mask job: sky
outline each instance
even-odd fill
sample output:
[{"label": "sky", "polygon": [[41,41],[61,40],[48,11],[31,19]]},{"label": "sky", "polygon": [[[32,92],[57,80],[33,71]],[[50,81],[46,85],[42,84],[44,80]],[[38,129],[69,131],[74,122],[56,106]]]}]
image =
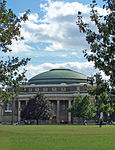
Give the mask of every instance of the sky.
[{"label": "sky", "polygon": [[[99,71],[93,67],[93,62],[89,62],[85,59],[82,51],[85,49],[90,50],[89,46],[85,39],[85,35],[79,32],[79,28],[76,24],[78,11],[81,11],[83,13],[84,21],[88,22],[90,26],[93,30],[96,30],[94,24],[90,21],[89,16],[90,6],[91,0],[8,0],[7,4],[7,8],[12,9],[17,16],[19,16],[29,9],[31,11],[28,17],[30,18],[24,23],[22,23],[21,35],[25,37],[23,41],[13,41],[13,44],[11,45],[12,51],[10,55],[14,56],[18,56],[21,58],[25,58],[29,57],[31,60],[26,67],[27,71],[26,75],[28,79],[38,74],[51,69],[58,68],[66,68],[74,70],[74,71],[82,73],[88,76],[91,76]],[[105,13],[101,8],[97,8],[101,14]],[[100,0],[98,2],[99,6],[102,6]],[[103,73],[101,74],[105,77]]]}]

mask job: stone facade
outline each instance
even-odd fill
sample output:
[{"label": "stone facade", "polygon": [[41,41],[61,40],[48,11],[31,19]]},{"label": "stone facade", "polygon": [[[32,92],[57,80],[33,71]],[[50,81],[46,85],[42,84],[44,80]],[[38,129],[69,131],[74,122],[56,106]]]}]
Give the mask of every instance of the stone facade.
[{"label": "stone facade", "polygon": [[[45,74],[41,74],[37,76],[36,76],[29,81],[32,81],[28,83],[25,87],[26,90],[21,90],[17,98],[15,98],[15,100],[13,104],[13,109],[12,108],[12,102],[11,102],[7,104],[2,104],[2,106],[0,106],[0,121],[5,122],[10,122],[13,120],[15,121],[13,122],[21,121],[21,111],[26,104],[27,104],[30,99],[38,93],[43,93],[46,98],[47,101],[51,101],[50,102],[52,106],[52,115],[50,120],[49,123],[58,123],[56,124],[65,123],[72,123],[72,120],[71,113],[66,110],[72,105],[72,104],[76,97],[76,96],[81,95],[85,95],[87,94],[87,90],[86,85],[88,85],[87,81],[87,77],[79,73],[77,73],[67,69],[60,69],[56,70],[57,69],[46,72]],[[13,114],[12,111],[12,109],[13,110]]]},{"label": "stone facade", "polygon": [[[76,96],[81,95],[85,95],[87,94],[87,90],[85,86],[81,84],[72,84],[66,85],[68,84],[62,85],[57,84],[53,85],[27,85],[26,87],[26,91],[24,91],[20,92],[19,96],[15,99],[14,106],[14,122],[21,121],[21,116],[20,118],[21,111],[26,104],[28,103],[29,99],[30,99],[38,93],[43,93],[46,98],[46,100],[51,102],[52,108],[53,113],[51,119],[51,123],[59,123],[57,124],[64,123],[70,123],[72,122],[71,113],[69,112],[67,112],[67,110],[72,104],[76,97]],[[5,122],[11,122],[12,120],[12,104],[11,102],[7,104],[3,104],[2,108],[1,106],[0,109],[0,121]],[[55,117],[55,121],[53,120]]]}]

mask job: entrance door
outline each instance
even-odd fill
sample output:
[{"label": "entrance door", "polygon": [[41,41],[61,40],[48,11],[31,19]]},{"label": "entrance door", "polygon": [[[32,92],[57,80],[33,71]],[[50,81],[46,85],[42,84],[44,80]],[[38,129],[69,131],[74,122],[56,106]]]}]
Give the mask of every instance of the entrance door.
[{"label": "entrance door", "polygon": [[52,123],[55,124],[56,124],[56,116],[53,116],[52,119]]}]

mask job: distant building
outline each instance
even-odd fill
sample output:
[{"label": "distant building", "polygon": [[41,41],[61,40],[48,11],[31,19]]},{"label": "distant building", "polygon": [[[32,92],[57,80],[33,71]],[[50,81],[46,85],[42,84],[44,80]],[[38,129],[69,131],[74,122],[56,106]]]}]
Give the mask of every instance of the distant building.
[{"label": "distant building", "polygon": [[[52,69],[52,70],[45,72],[42,73],[35,76],[29,80],[27,85],[25,86],[25,90],[22,90],[19,95],[18,98],[16,98],[14,106],[14,118],[15,122],[17,121],[21,121],[21,111],[28,102],[30,98],[32,98],[35,94],[39,93],[43,93],[46,98],[46,100],[50,101],[52,106],[52,113],[53,111],[50,121],[50,123],[58,123],[56,124],[65,123],[72,123],[72,119],[71,114],[70,112],[67,112],[67,108],[71,106],[77,95],[86,95],[87,93],[87,89],[86,85],[89,84],[88,81],[88,77],[80,73],[73,71],[69,69]],[[0,121],[5,122],[11,122],[12,118],[12,103],[7,103],[0,107]]]}]

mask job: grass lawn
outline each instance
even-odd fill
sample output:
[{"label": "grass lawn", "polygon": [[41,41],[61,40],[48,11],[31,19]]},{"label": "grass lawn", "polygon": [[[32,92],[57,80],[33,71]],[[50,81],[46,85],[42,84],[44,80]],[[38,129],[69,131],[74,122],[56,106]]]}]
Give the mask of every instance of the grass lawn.
[{"label": "grass lawn", "polygon": [[30,125],[26,126],[25,125],[21,126],[5,126],[1,125],[0,128],[0,150],[115,150],[115,126],[104,126],[100,129],[99,126],[84,126],[62,125],[58,126],[58,125],[48,125],[28,126]]}]

